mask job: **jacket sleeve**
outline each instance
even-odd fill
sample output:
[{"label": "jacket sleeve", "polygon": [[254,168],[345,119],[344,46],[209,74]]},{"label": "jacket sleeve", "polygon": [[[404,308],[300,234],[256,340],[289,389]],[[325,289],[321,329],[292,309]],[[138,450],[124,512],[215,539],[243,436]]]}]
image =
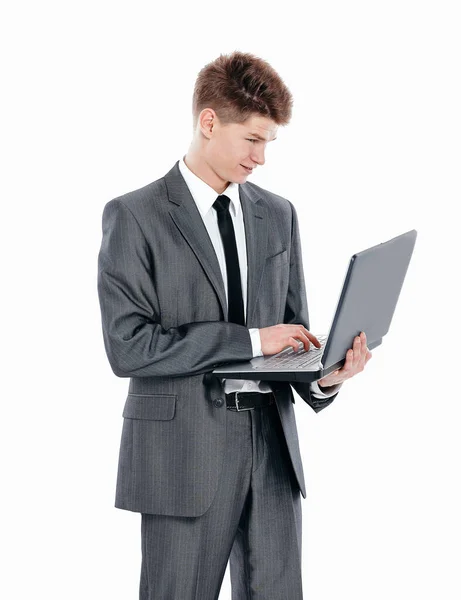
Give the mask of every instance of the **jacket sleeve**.
[{"label": "jacket sleeve", "polygon": [[[295,207],[290,201],[292,213],[291,249],[289,283],[284,318],[284,323],[289,324],[301,324],[310,331],[307,301],[302,260],[302,253],[299,230],[298,219]],[[310,405],[315,412],[319,412],[333,402],[339,392],[331,396],[323,398],[316,397],[312,392],[311,384],[307,382],[290,382],[290,384],[303,400]]]},{"label": "jacket sleeve", "polygon": [[155,283],[154,262],[151,258],[151,252],[140,225],[128,207],[120,199],[113,199],[105,205],[102,218],[102,242],[98,257],[98,270],[97,283],[102,322],[103,339],[108,359],[113,372],[119,377],[182,376],[210,372],[217,363],[238,360],[250,360],[253,356],[250,332],[244,325],[223,321],[208,321],[187,323],[165,330],[160,323],[160,310]]}]

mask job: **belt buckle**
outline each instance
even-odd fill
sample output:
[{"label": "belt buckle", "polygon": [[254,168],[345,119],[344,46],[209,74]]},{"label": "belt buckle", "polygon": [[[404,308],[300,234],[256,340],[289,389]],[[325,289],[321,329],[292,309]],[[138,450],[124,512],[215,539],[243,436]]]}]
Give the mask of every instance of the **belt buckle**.
[{"label": "belt buckle", "polygon": [[235,398],[236,410],[239,411],[252,410],[253,408],[254,407],[239,408],[238,399],[238,394],[243,392],[239,391],[235,391]]}]

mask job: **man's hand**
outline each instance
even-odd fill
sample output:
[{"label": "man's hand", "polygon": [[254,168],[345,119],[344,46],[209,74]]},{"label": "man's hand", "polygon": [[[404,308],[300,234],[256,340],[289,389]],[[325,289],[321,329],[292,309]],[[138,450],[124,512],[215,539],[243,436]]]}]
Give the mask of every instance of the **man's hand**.
[{"label": "man's hand", "polygon": [[291,346],[295,352],[299,350],[299,342],[302,342],[307,353],[312,342],[319,349],[321,345],[319,340],[308,330],[301,324],[279,324],[260,329],[259,332],[261,343],[261,350],[264,355],[272,355],[282,351],[285,348]]},{"label": "man's hand", "polygon": [[331,373],[317,382],[321,387],[329,387],[341,383],[362,371],[370,358],[372,357],[372,353],[367,349],[366,336],[364,332],[361,332],[360,336],[356,336],[353,343],[353,347],[346,352],[346,361],[342,368]]}]

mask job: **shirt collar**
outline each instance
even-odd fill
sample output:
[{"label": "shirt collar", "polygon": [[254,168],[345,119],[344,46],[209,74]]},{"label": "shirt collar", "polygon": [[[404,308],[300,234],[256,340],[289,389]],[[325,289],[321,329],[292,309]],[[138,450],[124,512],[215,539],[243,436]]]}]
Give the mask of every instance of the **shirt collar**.
[{"label": "shirt collar", "polygon": [[[190,170],[184,161],[184,156],[179,160],[179,169],[203,218],[207,212],[208,212],[219,195],[215,190],[196,175]],[[230,182],[224,191],[223,194],[229,197],[234,216],[238,215],[240,208],[239,184],[234,182]]]}]

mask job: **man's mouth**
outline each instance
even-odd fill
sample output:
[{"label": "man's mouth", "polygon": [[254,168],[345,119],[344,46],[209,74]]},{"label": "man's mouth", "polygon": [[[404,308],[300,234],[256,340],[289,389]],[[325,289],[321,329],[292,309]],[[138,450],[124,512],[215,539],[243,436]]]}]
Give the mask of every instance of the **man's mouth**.
[{"label": "man's mouth", "polygon": [[247,172],[251,173],[253,169],[251,168],[246,167],[245,165],[241,165]]}]

